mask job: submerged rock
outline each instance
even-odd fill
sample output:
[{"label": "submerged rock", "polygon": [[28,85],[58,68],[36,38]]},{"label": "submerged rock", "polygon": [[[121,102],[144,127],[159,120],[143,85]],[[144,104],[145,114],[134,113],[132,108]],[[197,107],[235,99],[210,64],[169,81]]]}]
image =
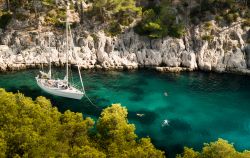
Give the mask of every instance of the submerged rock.
[{"label": "submerged rock", "polygon": [[193,69],[192,68],[178,67],[156,67],[155,69],[160,72],[172,72],[176,73],[184,71],[193,71]]}]

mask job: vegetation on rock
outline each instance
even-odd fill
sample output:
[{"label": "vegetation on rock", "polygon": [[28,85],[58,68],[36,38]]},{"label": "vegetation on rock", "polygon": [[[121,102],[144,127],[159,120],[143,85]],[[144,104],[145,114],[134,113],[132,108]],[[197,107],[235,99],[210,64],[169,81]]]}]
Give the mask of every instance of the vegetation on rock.
[{"label": "vegetation on rock", "polygon": [[[74,13],[78,14],[80,21],[76,24],[83,24],[84,22],[89,20],[94,29],[98,24],[98,29],[103,29],[105,33],[111,36],[115,36],[121,33],[126,29],[130,27],[135,29],[138,34],[146,36],[152,39],[164,37],[168,35],[173,37],[180,38],[185,34],[185,29],[201,23],[214,20],[220,25],[228,25],[239,20],[240,19],[243,23],[243,27],[248,26],[248,22],[250,17],[250,12],[249,8],[250,4],[248,1],[222,0],[193,0],[195,1],[185,0],[178,1],[172,0],[163,0],[159,1],[155,0],[90,0],[86,1],[78,0],[70,3],[70,7]],[[5,0],[5,12],[13,13],[13,17],[22,20],[28,19],[31,20],[33,15],[40,16],[44,16],[47,25],[61,27],[65,17],[65,2],[61,2],[60,0]],[[11,19],[11,14],[0,15],[0,22],[1,28],[5,28],[9,21],[6,19]]]},{"label": "vegetation on rock", "polygon": [[1,29],[5,29],[8,24],[12,18],[12,14],[8,12],[0,12],[0,27]]},{"label": "vegetation on rock", "polygon": [[93,4],[92,9],[89,10],[90,14],[100,21],[108,24],[108,29],[107,27],[106,32],[110,35],[114,36],[121,33],[122,30],[121,27],[128,26],[133,22],[141,15],[141,8],[136,6],[136,0],[93,0]]},{"label": "vegetation on rock", "polygon": [[165,35],[170,35],[170,36],[179,38],[183,36],[185,32],[185,29],[182,21],[177,21],[176,17],[178,16],[178,13],[172,8],[170,0],[164,0],[159,3],[161,4],[155,4],[144,7],[144,10],[141,22],[139,22],[135,29],[137,33],[141,35],[145,35],[151,38],[161,38],[167,36]]}]

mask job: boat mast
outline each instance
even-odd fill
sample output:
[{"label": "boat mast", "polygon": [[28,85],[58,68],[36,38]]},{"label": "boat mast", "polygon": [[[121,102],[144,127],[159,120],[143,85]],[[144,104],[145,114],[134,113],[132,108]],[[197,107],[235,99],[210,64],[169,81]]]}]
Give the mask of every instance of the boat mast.
[{"label": "boat mast", "polygon": [[[69,31],[71,42],[72,50],[76,58],[77,59],[78,59],[77,54],[76,54],[73,40],[73,37],[70,26],[69,24]],[[83,83],[80,69],[79,64],[79,62],[77,62],[77,66],[79,75],[82,88],[82,92],[86,93],[85,92],[85,91]]]},{"label": "boat mast", "polygon": [[52,54],[50,47],[50,39],[51,35],[49,33],[49,48],[50,52],[49,63],[49,77],[51,80],[51,73],[52,75],[51,68],[51,60],[52,56],[51,58]]},{"label": "boat mast", "polygon": [[69,21],[68,23],[69,9],[69,4],[67,5],[66,18],[66,82],[68,86],[68,75],[69,77],[68,70],[68,39],[69,41],[68,36],[68,29]]}]

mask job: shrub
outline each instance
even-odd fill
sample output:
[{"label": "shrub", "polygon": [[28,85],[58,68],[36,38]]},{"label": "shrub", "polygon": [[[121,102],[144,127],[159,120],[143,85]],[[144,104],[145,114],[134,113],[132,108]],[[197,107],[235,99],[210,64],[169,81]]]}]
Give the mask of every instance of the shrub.
[{"label": "shrub", "polygon": [[179,24],[174,24],[171,26],[170,27],[169,31],[169,35],[173,37],[180,38],[185,34],[185,28],[183,24],[181,23]]},{"label": "shrub", "polygon": [[119,11],[121,12],[117,13],[116,17],[118,18],[118,23],[119,23],[124,26],[128,26],[135,20],[130,16],[130,12],[123,11]]},{"label": "shrub", "polygon": [[225,17],[228,23],[231,24],[231,23],[236,21],[239,16],[239,14],[237,13],[230,13],[225,16],[227,17]]},{"label": "shrub", "polygon": [[111,22],[109,25],[109,26],[105,31],[105,33],[111,36],[115,36],[121,33],[122,31],[121,25],[119,23],[115,22]]},{"label": "shrub", "polygon": [[[94,16],[94,18],[104,23],[109,24],[109,28],[106,29],[105,32],[106,33],[113,36],[118,34],[122,32],[121,28],[123,27],[121,26],[128,26],[137,18],[141,16],[141,8],[136,6],[136,0],[105,0],[107,1],[99,0],[93,0],[93,8],[88,11],[87,15],[90,16]],[[114,24],[117,23],[119,24]]]},{"label": "shrub", "polygon": [[250,27],[250,18],[248,18],[244,20],[242,24],[242,27]]},{"label": "shrub", "polygon": [[54,0],[42,0],[42,4],[46,6],[53,6],[54,4]]},{"label": "shrub", "polygon": [[27,15],[20,13],[16,13],[15,16],[16,19],[20,21],[24,21],[29,18]]},{"label": "shrub", "polygon": [[204,25],[204,29],[209,30],[211,30],[213,26],[212,22],[205,22]]},{"label": "shrub", "polygon": [[159,10],[157,13],[152,9],[148,9],[144,11],[142,16],[142,20],[135,28],[135,32],[136,32],[141,35],[144,35],[148,37],[153,39],[156,38],[161,38],[167,35],[168,31],[168,26],[163,22],[162,18],[159,17]]},{"label": "shrub", "polygon": [[147,20],[145,21],[140,23],[135,29],[136,32],[141,35],[145,35],[150,38],[160,38],[166,36],[168,31],[167,26],[162,23],[160,19],[155,19],[157,20]]},{"label": "shrub", "polygon": [[100,40],[99,39],[97,35],[93,33],[92,35],[91,33],[91,37],[92,37],[94,42],[96,43]]},{"label": "shrub", "polygon": [[231,144],[227,141],[220,138],[217,141],[209,143],[205,143],[203,147],[201,152],[194,151],[192,148],[189,148],[185,147],[184,150],[183,154],[175,156],[177,157],[175,158],[249,158],[250,156],[250,151],[245,150],[245,151],[240,152],[235,149],[233,144]]},{"label": "shrub", "polygon": [[219,22],[223,20],[223,17],[218,15],[216,16],[215,17],[216,22]]},{"label": "shrub", "polygon": [[65,23],[62,21],[65,21],[66,17],[66,13],[65,9],[55,9],[57,10],[52,10],[48,12],[46,17],[45,18],[45,22],[46,20],[47,24],[56,26],[57,27],[63,28],[65,27]]},{"label": "shrub", "polygon": [[250,18],[250,10],[249,8],[246,12],[246,17],[249,18]]},{"label": "shrub", "polygon": [[202,38],[202,40],[210,41],[213,40],[213,36],[211,35],[203,35]]},{"label": "shrub", "polygon": [[8,24],[12,18],[12,14],[8,13],[3,14],[0,18],[0,28],[5,29]]}]

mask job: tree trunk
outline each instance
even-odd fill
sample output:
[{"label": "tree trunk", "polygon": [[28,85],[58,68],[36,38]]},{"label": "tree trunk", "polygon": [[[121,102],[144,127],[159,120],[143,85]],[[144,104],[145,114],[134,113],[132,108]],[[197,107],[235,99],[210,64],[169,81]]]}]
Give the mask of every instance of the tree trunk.
[{"label": "tree trunk", "polygon": [[192,0],[189,0],[189,9],[188,16],[187,21],[188,19],[188,26],[190,23],[190,17],[192,4]]},{"label": "tree trunk", "polygon": [[10,11],[10,1],[8,0],[6,0],[7,10]]},{"label": "tree trunk", "polygon": [[80,24],[83,24],[83,11],[84,13],[83,8],[83,4],[81,0],[80,7],[80,12],[79,10],[80,14]]},{"label": "tree trunk", "polygon": [[200,0],[200,13],[201,15],[202,7],[202,0]]}]

